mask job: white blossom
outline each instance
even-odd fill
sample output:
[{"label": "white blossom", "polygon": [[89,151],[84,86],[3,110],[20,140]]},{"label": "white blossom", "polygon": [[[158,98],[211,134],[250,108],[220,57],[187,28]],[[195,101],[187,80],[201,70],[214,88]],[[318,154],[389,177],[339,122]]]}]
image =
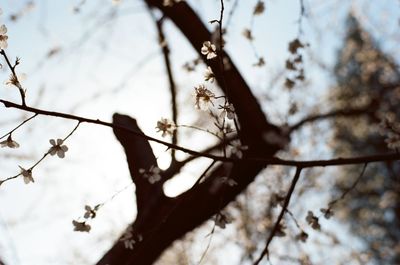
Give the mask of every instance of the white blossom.
[{"label": "white blossom", "polygon": [[205,41],[201,49],[201,53],[206,56],[207,59],[212,59],[216,57],[217,56],[216,51],[216,46],[209,41]]},{"label": "white blossom", "polygon": [[144,169],[139,169],[139,173],[141,173],[145,179],[146,178],[149,182],[149,183],[153,184],[161,180],[161,174],[160,176],[161,170],[156,166],[151,166],[149,170],[147,171]]},{"label": "white blossom", "polygon": [[30,169],[26,169],[20,166],[19,167],[21,171],[22,177],[23,175],[23,180],[25,184],[29,184],[30,182],[34,183],[34,180],[32,174],[32,170]]},{"label": "white blossom", "polygon": [[20,146],[17,142],[12,139],[11,135],[9,135],[7,139],[4,141],[0,142],[0,146],[2,147],[17,148]]},{"label": "white blossom", "polygon": [[320,228],[319,219],[314,215],[312,211],[308,211],[307,218],[306,216],[306,222],[307,220],[308,224],[310,224],[312,228],[316,230],[320,230]]},{"label": "white blossom", "polygon": [[247,29],[244,29],[242,33],[244,37],[250,41],[254,40],[254,38],[252,34],[252,31],[250,29],[246,28]]},{"label": "white blossom", "polygon": [[215,94],[209,90],[203,85],[199,85],[198,87],[195,87],[195,101],[196,99],[195,105],[197,109],[206,110],[208,109],[210,104],[213,104],[212,100],[215,99]]},{"label": "white blossom", "polygon": [[296,239],[302,241],[302,242],[306,242],[306,241],[308,238],[308,234],[306,232],[302,231],[301,232],[301,233],[297,235],[296,234]]},{"label": "white blossom", "polygon": [[321,213],[323,213],[325,218],[327,219],[331,219],[329,218],[332,217],[334,213],[332,209],[330,208],[322,208],[320,209]]},{"label": "white blossom", "polygon": [[221,180],[222,183],[227,184],[227,185],[232,187],[237,185],[238,184],[234,179],[227,177],[222,177]]},{"label": "white blossom", "polygon": [[223,120],[226,117],[231,120],[233,120],[235,116],[235,110],[233,104],[229,103],[229,104],[220,107],[222,110],[221,115],[220,115]]},{"label": "white blossom", "polygon": [[230,214],[229,214],[226,212],[222,213],[220,213],[216,214],[214,218],[215,224],[217,226],[221,228],[221,229],[225,229],[226,225],[231,223],[233,220],[233,219]]},{"label": "white blossom", "polygon": [[169,134],[170,135],[172,135],[174,130],[176,129],[176,127],[173,121],[170,120],[165,118],[161,118],[157,123],[156,129],[159,130],[156,132],[162,132],[162,137],[164,137]]},{"label": "white blossom", "polygon": [[130,225],[129,227],[124,233],[119,240],[120,241],[124,243],[124,247],[128,249],[133,249],[135,244],[138,242],[141,242],[143,239],[142,235],[140,235],[140,234],[136,236],[136,240],[133,231],[133,229]]},{"label": "white blossom", "polygon": [[85,222],[87,221],[78,222],[80,221],[73,220],[72,223],[74,227],[74,231],[83,232],[89,232],[91,228],[91,226],[90,225]]},{"label": "white blossom", "polygon": [[204,78],[206,82],[207,81],[214,82],[215,78],[215,76],[210,66],[208,66],[204,74]]},{"label": "white blossom", "polygon": [[87,219],[92,218],[92,219],[96,217],[96,213],[98,209],[100,206],[101,205],[96,205],[93,209],[91,206],[87,205],[85,205],[84,210],[85,208],[84,218]]},{"label": "white blossom", "polygon": [[7,39],[8,41],[8,36],[6,35],[7,31],[7,28],[4,24],[0,26],[0,49],[6,49],[8,46]]},{"label": "white blossom", "polygon": [[247,150],[248,148],[248,146],[244,145],[243,146],[239,140],[235,140],[237,141],[232,141],[230,144],[230,150],[231,156],[234,155],[238,158],[242,158],[243,156],[243,151]]},{"label": "white blossom", "polygon": [[69,151],[68,150],[68,147],[65,145],[63,145],[63,140],[61,139],[53,140],[55,139],[50,139],[49,141],[52,146],[49,150],[50,155],[54,156],[56,153],[59,158],[64,158],[65,156],[65,152]]},{"label": "white blossom", "polygon": [[388,148],[392,149],[396,149],[400,148],[400,136],[399,134],[389,133],[387,139],[385,139],[386,145],[387,143]]}]

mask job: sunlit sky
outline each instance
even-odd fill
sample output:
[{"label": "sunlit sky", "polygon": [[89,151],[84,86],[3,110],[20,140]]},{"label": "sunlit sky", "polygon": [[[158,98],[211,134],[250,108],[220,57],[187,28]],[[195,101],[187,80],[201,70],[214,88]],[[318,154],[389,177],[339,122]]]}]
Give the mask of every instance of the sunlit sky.
[{"label": "sunlit sky", "polygon": [[[21,65],[17,67],[17,73],[26,73],[27,77],[23,84],[27,91],[27,104],[36,107],[110,121],[114,111],[134,116],[146,134],[161,138],[154,126],[160,117],[171,117],[167,80],[154,26],[143,3],[138,0],[122,0],[121,4],[114,6],[110,0],[86,1],[77,15],[71,11],[81,1],[35,1],[35,7],[14,23],[7,18],[23,8],[28,1],[2,0],[0,6],[3,11],[0,21],[8,26],[9,47],[6,51],[11,58],[21,57]],[[5,183],[0,190],[0,253],[10,265],[93,264],[135,216],[134,197],[124,153],[109,128],[83,124],[67,142],[69,149],[64,160],[53,157],[48,158],[34,170],[35,185],[26,185],[19,179]],[[256,60],[251,46],[242,34],[244,28],[249,27],[255,1],[241,1],[228,30],[226,48],[257,96],[264,100],[268,93],[273,99],[262,105],[269,118],[281,122],[287,121],[275,109],[286,110],[290,99],[284,95],[280,96],[281,83],[271,88],[271,79],[283,70],[287,54],[287,43],[298,36],[299,0],[266,0],[266,13],[254,20],[255,49],[265,58],[266,67],[260,69],[252,67]],[[19,173],[18,165],[29,167],[49,149],[48,139],[65,137],[77,123],[50,117],[38,117],[12,135],[22,147],[11,151],[0,148],[0,179]],[[307,17],[303,19],[301,38],[310,44],[311,52],[331,67],[343,33],[343,24],[351,1],[342,1],[343,5],[334,4],[335,1],[305,1]],[[179,100],[182,107],[179,124],[191,124],[197,120],[192,95],[193,87],[203,82],[204,65],[194,73],[187,73],[181,68],[185,61],[196,59],[196,54],[171,23],[166,24],[167,39],[171,44],[171,55],[179,91]],[[93,228],[90,234],[74,233],[71,221],[83,215],[85,204],[93,205],[108,201],[92,224]],[[319,97],[324,97],[332,78],[320,71],[311,70],[312,82],[308,92],[315,96],[304,99],[304,109],[308,111]],[[206,22],[219,17],[219,1],[188,1]],[[18,111],[0,106],[0,136],[16,125],[14,120],[29,115]],[[186,168],[168,191],[171,196],[189,187],[195,180],[197,168]],[[188,131],[182,130],[182,144],[198,151],[205,146],[203,134],[197,133],[187,138]],[[395,1],[377,1],[370,9],[381,10],[378,14],[397,12],[399,8]],[[14,88],[3,86],[0,93],[2,99],[19,102],[19,97]],[[152,145],[163,169],[168,165],[168,157],[163,146]],[[323,151],[311,152],[305,146],[303,159],[328,154]],[[367,14],[373,11],[364,9],[365,1],[354,1],[354,5]],[[48,59],[45,55],[53,48],[61,48],[60,53]],[[9,74],[7,67],[3,66],[0,79],[5,81]],[[395,46],[390,43],[382,43],[385,49],[392,51]],[[393,23],[388,23],[387,32],[392,32]],[[225,2],[229,10],[233,0]],[[386,33],[374,31],[378,37]],[[330,18],[324,17],[329,10]]]}]

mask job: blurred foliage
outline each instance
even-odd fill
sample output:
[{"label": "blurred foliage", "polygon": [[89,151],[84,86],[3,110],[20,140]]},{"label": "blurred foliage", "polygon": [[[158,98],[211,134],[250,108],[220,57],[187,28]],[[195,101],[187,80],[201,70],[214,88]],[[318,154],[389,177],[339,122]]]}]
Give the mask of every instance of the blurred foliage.
[{"label": "blurred foliage", "polygon": [[[332,92],[332,100],[335,107],[341,109],[363,108],[367,111],[362,116],[337,118],[334,122],[335,130],[334,150],[338,156],[378,154],[389,151],[384,135],[382,121],[389,116],[398,123],[400,116],[400,75],[399,68],[391,57],[385,54],[373,40],[370,34],[362,28],[356,17],[350,14],[347,20],[347,33],[342,47],[339,52],[335,72],[337,85]],[[400,162],[391,162],[370,164],[356,187],[342,203],[340,210],[343,217],[351,221],[352,232],[365,241],[367,248],[366,257],[380,264],[400,264]],[[342,167],[336,185],[336,192],[340,193],[352,184],[358,176],[361,169],[360,166]]]}]

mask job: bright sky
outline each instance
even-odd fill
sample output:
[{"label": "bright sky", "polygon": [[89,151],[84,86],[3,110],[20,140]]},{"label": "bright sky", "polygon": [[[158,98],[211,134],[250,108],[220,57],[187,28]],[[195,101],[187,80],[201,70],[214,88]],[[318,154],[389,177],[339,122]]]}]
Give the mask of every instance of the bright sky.
[{"label": "bright sky", "polygon": [[[28,1],[3,0],[0,6],[3,10],[0,22],[8,26],[9,46],[7,53],[10,57],[21,56],[21,64],[17,69],[17,73],[26,73],[28,78],[22,83],[27,90],[27,105],[110,121],[113,112],[119,112],[135,116],[144,133],[161,138],[154,128],[157,120],[162,117],[170,118],[168,88],[163,64],[156,38],[155,28],[142,2],[138,0],[123,0],[119,6],[113,6],[110,0],[88,1],[82,6],[80,14],[73,14],[72,9],[80,1],[37,1],[35,8],[16,22],[10,22],[8,16],[22,9]],[[109,128],[83,124],[67,143],[69,149],[64,160],[51,156],[34,170],[35,185],[24,185],[20,178],[4,184],[0,191],[0,252],[11,265],[42,265],[93,264],[135,216],[133,189],[122,149]],[[287,54],[287,43],[295,38],[298,32],[299,1],[289,0],[266,0],[267,12],[255,20],[253,35],[256,39],[255,45],[257,52],[265,58],[267,64],[266,68],[256,69],[251,66],[255,61],[251,46],[242,36],[243,29],[249,27],[254,1],[239,1],[239,9],[234,15],[228,37],[227,49],[258,97],[263,98],[269,91],[274,100],[263,106],[272,119],[281,120],[274,111],[277,107],[284,111],[287,107],[289,98],[281,93],[281,84],[269,89],[272,78],[283,69]],[[11,151],[0,148],[0,179],[19,173],[18,165],[28,167],[38,160],[49,147],[48,140],[52,138],[64,138],[77,123],[48,117],[38,117],[12,135],[22,147]],[[327,63],[332,64],[342,31],[343,19],[350,5],[333,6],[334,1],[304,0],[310,19],[303,19],[304,34],[302,38],[311,44],[311,49]],[[196,118],[191,95],[194,86],[203,82],[203,66],[194,74],[185,73],[181,68],[185,62],[196,58],[195,53],[173,26],[167,24],[167,37],[173,44],[171,56],[180,92],[180,102],[184,104],[179,124],[192,124]],[[73,233],[71,221],[83,214],[85,204],[93,205],[107,201],[120,190],[124,190],[106,204],[92,224],[93,228],[90,234]],[[330,77],[314,70],[309,73],[313,76],[312,84],[314,97],[305,103],[305,110],[320,96],[324,96]],[[219,1],[194,1],[189,1],[206,21],[219,18]],[[0,107],[0,136],[15,126],[15,122],[7,122],[26,115],[21,112]],[[195,168],[188,168],[168,191],[173,194],[189,187],[196,180]],[[182,144],[194,149],[200,149],[205,146],[202,134],[196,134],[190,138],[183,139]],[[0,98],[20,102],[15,89],[3,86],[0,90]],[[163,153],[164,147],[153,145],[154,150],[159,156],[160,167],[167,167],[168,157]],[[391,12],[394,4],[388,1],[381,1],[373,8]],[[57,47],[61,48],[60,54],[49,59],[45,57],[49,50]],[[6,80],[9,74],[7,67],[2,68],[0,80]],[[318,156],[319,152],[308,152],[306,148],[303,157]],[[353,1],[362,7],[366,1]],[[329,19],[324,18],[328,9],[331,15]],[[232,1],[225,1],[229,11]],[[385,43],[385,48],[390,50],[394,47]]]}]

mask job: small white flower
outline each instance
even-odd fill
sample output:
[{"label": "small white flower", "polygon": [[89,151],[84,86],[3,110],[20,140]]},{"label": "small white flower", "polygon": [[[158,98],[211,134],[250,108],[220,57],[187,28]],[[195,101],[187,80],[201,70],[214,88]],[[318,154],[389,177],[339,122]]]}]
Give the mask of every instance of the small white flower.
[{"label": "small white flower", "polygon": [[138,242],[141,242],[143,239],[142,235],[140,235],[140,234],[136,236],[136,240],[134,239],[133,228],[130,226],[124,233],[119,240],[120,242],[121,240],[124,244],[125,248],[129,249],[133,249],[135,244]]},{"label": "small white flower", "polygon": [[161,118],[157,123],[156,129],[158,129],[157,133],[158,132],[162,132],[162,137],[164,137],[169,134],[170,135],[172,135],[174,130],[176,129],[176,127],[173,121],[170,120],[165,118]]},{"label": "small white flower", "polygon": [[388,148],[392,149],[396,149],[400,148],[400,135],[392,133],[389,133],[387,139],[385,139],[386,145],[387,143]]},{"label": "small white flower", "polygon": [[301,232],[301,233],[297,235],[296,236],[296,240],[299,240],[303,242],[306,242],[308,238],[308,234],[306,232],[302,231]]},{"label": "small white flower", "polygon": [[272,207],[275,207],[279,205],[282,207],[283,207],[286,196],[284,192],[282,191],[278,192],[280,193],[273,193],[270,200],[270,203]]},{"label": "small white flower", "polygon": [[89,232],[91,228],[91,226],[90,225],[86,223],[86,221],[81,222],[74,220],[73,219],[72,223],[74,227],[74,231],[83,232]]},{"label": "small white flower", "polygon": [[19,147],[19,145],[16,141],[15,142],[12,138],[10,134],[7,139],[4,141],[0,142],[0,146],[2,147],[17,148]]},{"label": "small white flower", "polygon": [[221,106],[220,109],[222,109],[221,115],[220,115],[223,120],[226,117],[231,120],[233,120],[235,116],[235,110],[233,104],[230,103],[224,106]]},{"label": "small white flower", "polygon": [[325,218],[327,219],[331,219],[329,218],[332,217],[334,214],[333,210],[330,208],[322,208],[320,209],[321,213],[323,213]]},{"label": "small white flower", "polygon": [[216,46],[209,41],[205,41],[202,46],[201,51],[202,54],[208,56],[205,58],[209,59],[212,59],[216,57],[217,56],[216,51]]},{"label": "small white flower", "polygon": [[21,168],[21,173],[23,177],[23,180],[25,184],[29,184],[30,182],[34,183],[34,180],[32,175],[32,171],[31,169],[27,169],[29,170],[22,168],[24,167],[19,166],[20,170]]},{"label": "small white flower", "polygon": [[243,146],[239,140],[235,141],[232,141],[230,144],[231,149],[230,150],[231,156],[234,155],[238,158],[242,158],[243,156],[243,151],[247,150],[248,148],[248,146],[244,145]]},{"label": "small white flower", "polygon": [[211,99],[215,99],[215,94],[213,93],[209,90],[203,85],[199,85],[198,87],[195,87],[195,101],[196,99],[195,105],[197,109],[206,110],[208,110],[209,106],[209,104],[213,104]]},{"label": "small white flower", "polygon": [[252,65],[255,67],[261,67],[265,65],[265,61],[263,57],[259,57],[258,61]]},{"label": "small white flower", "polygon": [[65,145],[61,145],[63,144],[63,140],[61,139],[57,139],[57,141],[53,139],[50,139],[49,141],[52,146],[49,150],[50,155],[54,156],[56,153],[59,158],[64,158],[65,156],[65,152],[69,151],[68,150],[68,147]]},{"label": "small white flower", "polygon": [[215,224],[217,226],[221,228],[221,229],[225,229],[226,225],[231,223],[233,220],[232,216],[226,212],[222,213],[220,213],[216,214],[214,218]]},{"label": "small white flower", "polygon": [[139,169],[139,173],[141,173],[145,179],[146,178],[149,182],[149,183],[153,184],[161,180],[161,174],[160,176],[161,170],[156,166],[151,166],[149,170],[147,171],[143,169]]},{"label": "small white flower", "polygon": [[92,219],[96,217],[96,213],[100,205],[97,205],[93,208],[90,207],[92,206],[87,205],[86,204],[84,208],[85,210],[84,218],[87,219],[92,218]]},{"label": "small white flower", "polygon": [[319,219],[315,216],[314,215],[312,211],[308,211],[307,217],[306,218],[306,222],[307,220],[308,224],[310,224],[312,228],[316,230],[320,230],[320,228]]},{"label": "small white flower", "polygon": [[221,180],[222,183],[227,184],[227,185],[232,187],[237,185],[238,184],[234,179],[226,177],[222,177]]},{"label": "small white flower", "polygon": [[283,237],[286,236],[286,231],[285,233],[286,225],[284,222],[285,221],[281,221],[278,225],[275,233],[275,236],[279,237]]},{"label": "small white flower", "polygon": [[6,49],[8,46],[7,39],[8,41],[8,36],[6,35],[7,31],[7,28],[4,24],[0,26],[0,49]]},{"label": "small white flower", "polygon": [[205,81],[207,81],[214,82],[215,78],[215,76],[210,66],[208,66],[204,75]]},{"label": "small white flower", "polygon": [[20,73],[22,74],[18,74],[18,76],[13,74],[10,75],[9,79],[4,82],[5,85],[10,86],[15,86],[19,88],[20,89],[22,89],[22,86],[20,82],[24,81],[26,78],[26,74],[24,73]]}]

